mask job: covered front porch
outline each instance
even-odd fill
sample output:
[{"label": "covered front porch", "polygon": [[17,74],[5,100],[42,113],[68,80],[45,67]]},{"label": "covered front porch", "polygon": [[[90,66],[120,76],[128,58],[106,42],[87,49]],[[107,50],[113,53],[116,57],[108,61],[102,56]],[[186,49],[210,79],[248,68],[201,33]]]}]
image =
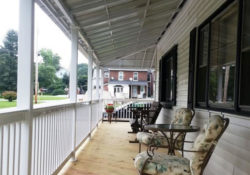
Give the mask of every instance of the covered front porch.
[{"label": "covered front porch", "polygon": [[128,122],[112,122],[110,125],[108,122],[100,123],[100,124],[95,132],[94,132],[89,141],[84,147],[81,147],[77,153],[77,161],[68,163],[65,167],[59,174],[71,175],[90,174],[115,175],[119,174],[124,175],[136,175],[137,172],[133,164],[133,159],[138,152],[138,144],[129,144],[129,140],[134,140],[136,135],[126,133],[131,130]]},{"label": "covered front porch", "polygon": [[[196,112],[191,124],[202,127],[212,114],[218,114],[230,119],[229,126],[217,145],[215,150],[204,172],[205,175],[249,175],[250,169],[250,150],[249,91],[249,42],[249,17],[250,5],[247,0],[138,0],[55,0],[48,1],[40,0],[20,0],[20,15],[18,58],[17,108],[0,111],[0,175],[18,174],[25,175],[71,174],[106,175],[135,175],[137,172],[133,165],[133,159],[138,152],[138,144],[129,144],[128,140],[133,140],[136,136],[127,133],[130,129],[128,122],[102,123],[104,107],[107,103],[114,103],[118,101],[122,104],[117,113],[118,120],[127,121],[134,117],[123,107],[139,100],[135,99],[105,99],[103,93],[103,70],[108,68],[137,69],[149,69],[155,71],[153,91],[153,98],[138,101],[148,103],[155,101],[160,101],[164,107],[160,113],[156,123],[168,123],[175,113],[176,109],[184,107],[192,108]],[[33,106],[34,28],[34,3],[39,5],[71,40],[70,77],[69,100],[54,104]],[[82,101],[77,101],[77,71],[78,49],[88,58],[88,83],[87,98]],[[187,139],[194,140],[197,134],[189,134]],[[190,153],[184,156],[190,158]]]}]

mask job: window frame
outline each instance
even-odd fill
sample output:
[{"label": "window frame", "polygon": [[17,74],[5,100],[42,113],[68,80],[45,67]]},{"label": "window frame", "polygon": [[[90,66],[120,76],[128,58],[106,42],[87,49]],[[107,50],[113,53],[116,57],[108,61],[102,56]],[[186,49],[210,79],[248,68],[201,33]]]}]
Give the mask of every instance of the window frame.
[{"label": "window frame", "polygon": [[[119,71],[118,74],[118,79],[119,81],[123,81],[124,79],[124,72],[123,71]],[[122,78],[120,78],[120,74],[122,74]]]},{"label": "window frame", "polygon": [[[208,62],[207,71],[206,82],[205,97],[206,95],[205,101],[205,105],[201,105],[203,104],[197,102],[197,89],[198,81],[197,77],[199,72],[198,69],[199,65],[200,45],[200,44],[196,47],[197,51],[196,62],[195,70],[196,68],[196,77],[195,81],[196,85],[195,98],[195,107],[197,108],[216,111],[229,113],[243,115],[245,116],[250,114],[250,105],[246,107],[246,106],[242,107],[239,102],[240,96],[240,80],[241,64],[240,62],[242,54],[241,47],[243,37],[242,37],[243,15],[243,1],[245,0],[239,0],[238,3],[238,12],[237,17],[238,15],[237,32],[236,47],[235,74],[234,76],[235,80],[234,99],[234,103],[233,107],[230,108],[230,107],[218,105],[219,106],[213,105],[209,105],[208,102],[208,90],[209,84],[208,80],[209,80],[210,57],[210,53],[208,53]],[[210,50],[211,36],[211,22],[225,10],[232,5],[238,1],[236,0],[228,0],[223,4],[210,16],[202,23],[198,26],[198,37],[197,44],[198,42],[199,44],[201,38],[200,34],[201,29],[207,25],[209,25],[209,49],[207,50]]]},{"label": "window frame", "polygon": [[[133,72],[133,81],[138,81],[139,79],[139,73],[137,72]],[[137,74],[137,79],[135,79],[135,74]]]},{"label": "window frame", "polygon": [[197,55],[197,38],[198,40],[197,33],[198,35],[197,27],[195,27],[190,33],[190,37],[189,48],[190,52],[189,53],[189,61],[188,82],[188,92],[187,103],[187,107],[193,109],[194,107],[194,94],[195,72],[195,62]]},{"label": "window frame", "polygon": [[[160,70],[159,75],[160,79],[159,90],[159,100],[163,106],[163,107],[172,109],[171,108],[176,105],[176,101],[177,77],[177,54],[178,56],[177,51],[178,45],[174,45],[170,50],[163,55],[160,61],[159,70]],[[163,69],[163,68],[168,60],[172,58],[173,60],[173,80],[172,95],[172,99],[170,100],[166,99],[166,93],[167,88],[165,86],[163,82],[164,78],[167,78],[163,75],[167,75],[165,74],[166,69]]]},{"label": "window frame", "polygon": [[107,71],[105,72],[104,73],[104,78],[109,78],[109,74],[111,74]]}]

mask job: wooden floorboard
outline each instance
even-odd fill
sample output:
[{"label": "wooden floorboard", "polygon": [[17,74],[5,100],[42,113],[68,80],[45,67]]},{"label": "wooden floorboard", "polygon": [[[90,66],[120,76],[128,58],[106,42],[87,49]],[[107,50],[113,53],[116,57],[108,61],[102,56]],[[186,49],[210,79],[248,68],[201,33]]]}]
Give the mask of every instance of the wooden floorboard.
[{"label": "wooden floorboard", "polygon": [[133,164],[133,159],[138,152],[138,144],[129,143],[129,140],[135,139],[135,134],[130,134],[126,133],[131,130],[128,122],[113,122],[110,124],[105,122],[100,125],[95,134],[85,148],[81,150],[76,162],[70,164],[68,169],[62,174],[65,175],[137,175],[137,172]]}]

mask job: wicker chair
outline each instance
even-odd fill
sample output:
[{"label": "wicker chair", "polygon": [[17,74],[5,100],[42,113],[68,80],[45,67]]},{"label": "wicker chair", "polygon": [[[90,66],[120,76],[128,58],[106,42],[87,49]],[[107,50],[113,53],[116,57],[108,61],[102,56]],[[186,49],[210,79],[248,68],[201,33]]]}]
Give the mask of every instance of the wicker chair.
[{"label": "wicker chair", "polygon": [[[138,132],[137,135],[137,139],[139,142],[139,154],[141,151],[141,144],[145,144],[145,145],[149,146],[149,145],[157,147],[166,148],[168,147],[168,142],[167,142],[165,137],[160,133],[141,132]],[[179,108],[181,109],[177,109],[176,112],[175,116],[171,122],[171,124],[176,124],[189,126],[191,122],[195,114],[195,113],[192,109],[184,108]],[[180,136],[179,136],[176,143],[176,147],[181,150],[182,150],[182,155],[184,154],[183,151],[185,136],[185,134],[184,134]],[[175,134],[178,135],[178,133]]]},{"label": "wicker chair", "polygon": [[211,116],[207,124],[205,124],[203,129],[197,137],[191,150],[185,150],[194,153],[191,160],[182,157],[172,156],[166,154],[158,153],[150,153],[144,152],[137,155],[134,162],[135,166],[139,172],[140,175],[181,175],[179,174],[186,175],[202,175],[207,164],[220,138],[228,126],[229,124],[229,119],[217,115]]}]

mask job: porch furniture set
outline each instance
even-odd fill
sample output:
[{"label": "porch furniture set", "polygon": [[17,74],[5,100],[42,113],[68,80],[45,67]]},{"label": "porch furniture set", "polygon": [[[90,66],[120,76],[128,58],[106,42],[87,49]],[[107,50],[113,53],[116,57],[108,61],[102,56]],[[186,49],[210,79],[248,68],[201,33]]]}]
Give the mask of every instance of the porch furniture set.
[{"label": "porch furniture set", "polygon": [[[229,119],[218,115],[212,115],[209,119],[204,125],[199,134],[196,138],[194,142],[185,140],[186,133],[191,132],[196,132],[200,130],[199,127],[190,125],[195,113],[192,109],[182,108],[177,110],[176,109],[176,114],[170,124],[145,124],[142,131],[137,133],[136,139],[139,143],[139,154],[135,157],[134,161],[134,165],[138,171],[140,175],[202,175],[207,164],[220,138],[228,126],[229,124]],[[192,149],[188,150],[184,150],[184,144],[193,143]],[[191,159],[184,158],[184,152],[189,152],[193,153]],[[165,153],[160,153],[156,151],[159,148],[167,148],[169,152]],[[147,150],[141,153],[141,144],[147,145]],[[181,151],[181,155],[175,155],[176,151]]]}]

